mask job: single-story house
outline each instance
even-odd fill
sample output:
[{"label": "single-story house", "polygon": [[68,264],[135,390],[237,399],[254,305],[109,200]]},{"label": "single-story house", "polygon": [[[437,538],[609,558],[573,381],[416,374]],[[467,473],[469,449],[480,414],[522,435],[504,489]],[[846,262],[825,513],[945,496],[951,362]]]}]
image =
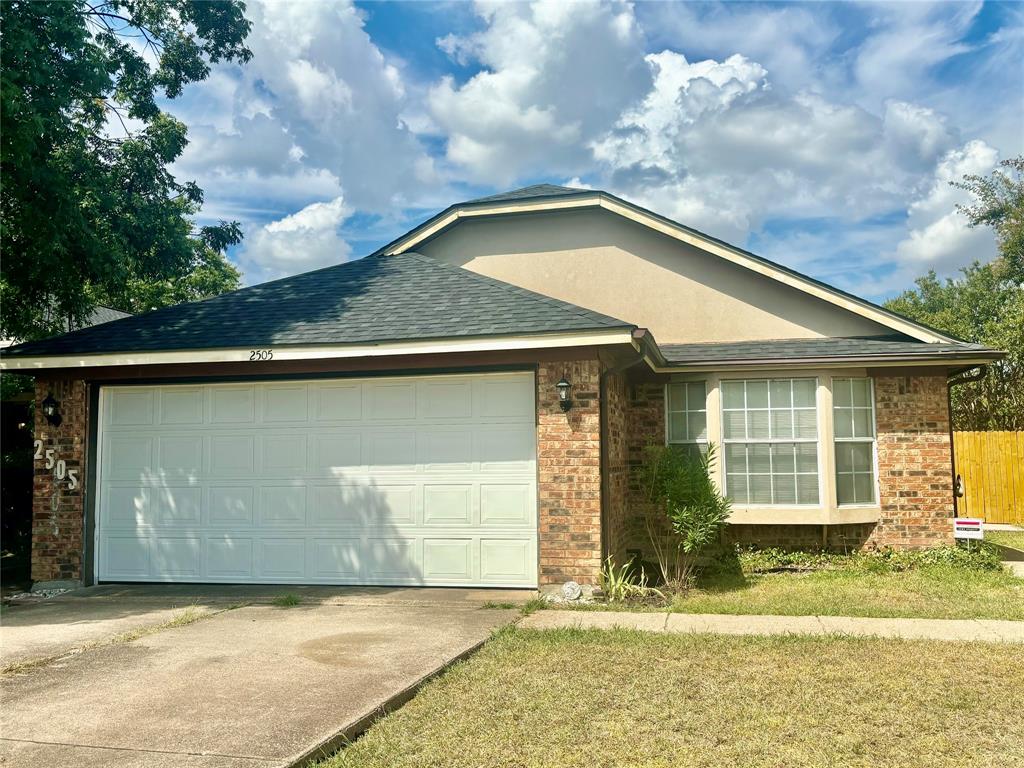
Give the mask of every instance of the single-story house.
[{"label": "single-story house", "polygon": [[954,506],[948,388],[951,377],[1000,357],[1000,353],[950,336],[601,191],[541,185],[454,205],[365,258],[4,350],[3,369],[36,375],[36,476],[34,493],[33,576],[36,581],[387,584],[531,587],[570,580],[594,583],[603,558],[646,548],[632,473],[649,443],[717,444],[716,480],[734,503],[728,536],[737,541],[797,545],[921,547],[951,541]]}]

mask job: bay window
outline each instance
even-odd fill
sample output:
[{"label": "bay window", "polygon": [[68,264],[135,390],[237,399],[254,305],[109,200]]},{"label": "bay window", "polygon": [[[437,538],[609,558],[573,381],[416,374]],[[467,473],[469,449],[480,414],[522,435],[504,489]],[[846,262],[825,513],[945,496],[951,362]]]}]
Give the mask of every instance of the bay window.
[{"label": "bay window", "polygon": [[736,503],[758,505],[817,505],[820,501],[816,393],[816,378],[781,378],[776,379],[727,380],[721,381],[723,457],[726,495]]},{"label": "bay window", "polygon": [[874,399],[871,380],[867,378],[834,378],[832,387],[837,501],[839,505],[864,504],[874,504],[876,500]]}]

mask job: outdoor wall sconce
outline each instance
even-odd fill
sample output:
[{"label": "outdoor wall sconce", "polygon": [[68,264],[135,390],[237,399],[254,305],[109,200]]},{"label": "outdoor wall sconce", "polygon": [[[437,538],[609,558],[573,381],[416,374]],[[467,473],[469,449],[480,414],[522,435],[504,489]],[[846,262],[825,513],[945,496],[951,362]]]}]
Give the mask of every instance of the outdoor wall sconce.
[{"label": "outdoor wall sconce", "polygon": [[558,395],[559,406],[563,412],[568,412],[572,406],[571,393],[571,385],[564,377],[555,385]]},{"label": "outdoor wall sconce", "polygon": [[59,402],[53,397],[52,393],[48,393],[47,397],[42,401],[41,406],[42,412],[47,421],[52,425],[56,427],[62,423],[62,417],[59,411]]}]

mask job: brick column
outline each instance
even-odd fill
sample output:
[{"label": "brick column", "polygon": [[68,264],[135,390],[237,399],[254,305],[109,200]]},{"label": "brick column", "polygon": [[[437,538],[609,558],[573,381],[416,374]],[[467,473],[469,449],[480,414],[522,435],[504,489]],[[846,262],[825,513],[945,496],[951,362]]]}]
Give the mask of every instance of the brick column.
[{"label": "brick column", "polygon": [[[31,575],[34,582],[63,581],[82,581],[84,518],[84,499],[87,437],[88,389],[84,381],[51,381],[36,379],[35,391],[34,438],[42,441],[42,457],[34,461]],[[53,450],[54,461],[63,460],[68,470],[76,470],[78,474],[78,488],[69,490],[69,479],[57,480],[54,469],[46,469],[46,450]],[[43,415],[41,404],[49,393],[59,402],[59,411],[64,421],[57,427],[52,426]]]},{"label": "brick column", "polygon": [[920,548],[952,542],[953,490],[946,377],[942,376],[878,377],[874,379],[876,407],[877,439],[881,519],[869,538],[869,544],[899,548]]},{"label": "brick column", "polygon": [[[596,360],[541,363],[537,374],[539,538],[540,584],[555,584],[570,580],[586,584],[596,584],[601,563],[600,415],[599,394],[600,363]],[[573,407],[566,414],[559,406],[555,384],[564,376],[572,384]]]}]

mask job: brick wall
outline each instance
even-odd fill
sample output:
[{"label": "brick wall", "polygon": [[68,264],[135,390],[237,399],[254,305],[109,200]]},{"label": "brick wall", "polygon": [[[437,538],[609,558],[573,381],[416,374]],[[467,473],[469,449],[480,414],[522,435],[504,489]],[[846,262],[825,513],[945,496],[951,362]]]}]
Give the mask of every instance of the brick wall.
[{"label": "brick wall", "polygon": [[630,547],[629,512],[629,497],[630,471],[628,450],[627,387],[623,374],[612,374],[605,378],[604,409],[605,427],[604,431],[606,464],[604,532],[607,551],[618,565],[626,561],[626,549]]},{"label": "brick wall", "polygon": [[[555,584],[570,580],[591,584],[596,583],[601,563],[600,406],[599,401],[600,365],[596,359],[591,361],[545,362],[540,364],[537,375],[540,584]],[[564,376],[572,385],[573,407],[566,414],[559,406],[555,384]]]},{"label": "brick wall", "polygon": [[628,386],[627,437],[627,452],[629,468],[629,505],[630,513],[626,528],[628,548],[640,551],[644,559],[651,560],[653,556],[648,532],[644,520],[648,507],[637,480],[639,470],[644,460],[646,448],[650,445],[663,445],[665,440],[665,387],[659,383],[636,383]]},{"label": "brick wall", "polygon": [[[47,469],[45,458],[35,460],[34,468],[31,574],[33,581],[82,580],[84,520],[84,502],[87,438],[88,389],[84,381],[49,381],[36,379],[34,437],[43,442],[42,451],[53,450],[55,460],[64,460],[67,469],[78,471],[78,488],[70,491],[68,478],[58,482],[52,469]],[[59,412],[64,419],[58,428],[51,425],[42,414],[41,402],[51,393],[59,403]]]},{"label": "brick wall", "polygon": [[951,519],[953,515],[952,477],[947,386],[945,375],[904,377],[875,377],[875,390],[881,519],[868,540],[871,545],[910,548],[931,546],[953,542]]}]

